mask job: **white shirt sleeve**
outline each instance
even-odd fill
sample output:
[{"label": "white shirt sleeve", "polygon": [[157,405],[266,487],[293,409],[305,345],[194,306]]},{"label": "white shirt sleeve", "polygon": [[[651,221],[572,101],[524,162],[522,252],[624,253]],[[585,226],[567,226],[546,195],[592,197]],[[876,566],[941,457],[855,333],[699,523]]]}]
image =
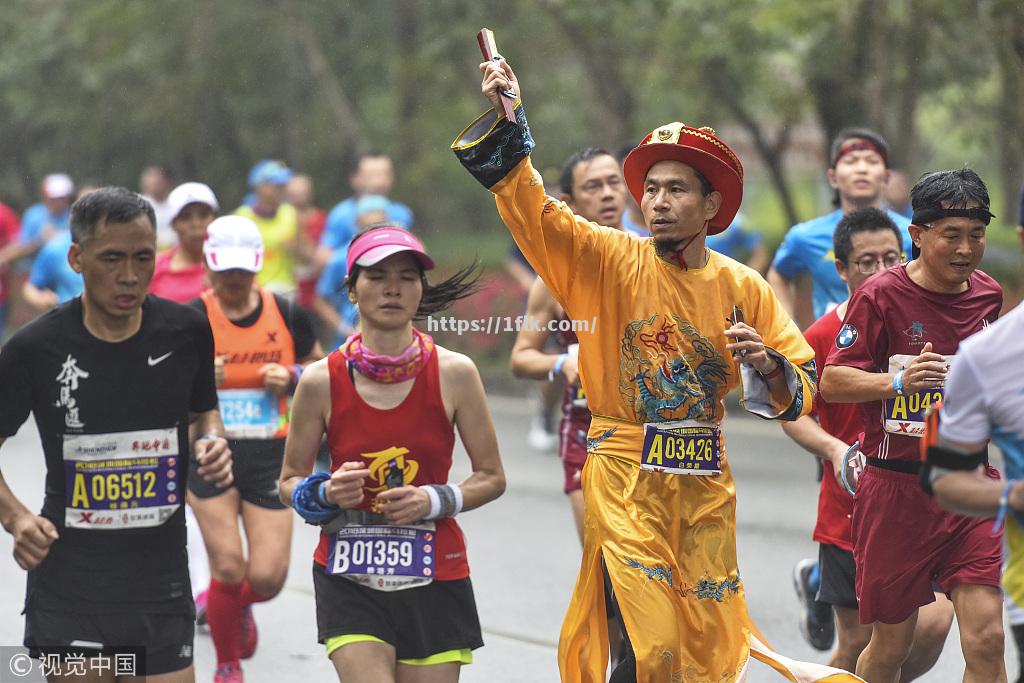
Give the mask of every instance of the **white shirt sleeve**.
[{"label": "white shirt sleeve", "polygon": [[963,444],[971,444],[981,442],[990,438],[991,430],[991,420],[985,398],[984,386],[973,363],[970,353],[960,353],[952,365],[945,387],[939,427],[939,435],[941,439]]}]

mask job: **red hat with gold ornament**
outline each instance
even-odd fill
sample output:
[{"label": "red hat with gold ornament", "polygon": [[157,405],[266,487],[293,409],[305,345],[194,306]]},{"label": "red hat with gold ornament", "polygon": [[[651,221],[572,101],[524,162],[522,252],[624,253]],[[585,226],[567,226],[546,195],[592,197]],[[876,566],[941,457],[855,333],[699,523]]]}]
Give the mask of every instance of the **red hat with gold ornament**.
[{"label": "red hat with gold ornament", "polygon": [[659,127],[645,137],[624,159],[623,170],[628,189],[637,203],[641,202],[647,173],[654,164],[667,160],[679,161],[698,171],[722,197],[722,203],[716,215],[708,221],[708,235],[720,233],[729,226],[739,209],[742,200],[743,184],[743,167],[737,155],[723,142],[710,127],[693,128],[678,122],[673,122]]}]

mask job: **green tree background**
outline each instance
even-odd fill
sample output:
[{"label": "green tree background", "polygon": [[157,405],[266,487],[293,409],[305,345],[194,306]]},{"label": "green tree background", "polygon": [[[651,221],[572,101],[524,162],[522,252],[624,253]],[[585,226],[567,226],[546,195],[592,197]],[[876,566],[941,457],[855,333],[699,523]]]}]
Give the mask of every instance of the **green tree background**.
[{"label": "green tree background", "polygon": [[[510,0],[498,4],[457,0],[222,0],[5,0],[0,22],[0,198],[22,209],[35,200],[39,178],[54,170],[132,187],[147,163],[168,163],[181,178],[208,181],[229,208],[242,200],[248,168],[259,158],[279,158],[315,177],[320,205],[329,206],[349,194],[347,175],[353,155],[370,148],[391,154],[399,172],[394,195],[414,208],[421,232],[446,246],[445,254],[463,260],[482,250],[485,262],[499,260],[505,235],[490,199],[461,169],[447,148],[459,130],[482,110],[475,32],[484,25],[495,30],[499,47],[521,75],[541,169],[556,169],[574,149],[596,144],[618,149],[668,120],[713,126],[740,150],[749,171],[744,211],[773,247],[790,224],[828,209],[820,150],[831,135],[845,125],[867,125],[883,131],[893,147],[893,162],[914,177],[929,169],[969,164],[989,181],[1000,225],[1017,224],[1016,198],[1024,173],[1024,6],[1021,0],[738,0],[734,2],[698,0]],[[1011,232],[996,228],[992,238],[1010,245]],[[807,140],[818,154],[807,159]]]}]

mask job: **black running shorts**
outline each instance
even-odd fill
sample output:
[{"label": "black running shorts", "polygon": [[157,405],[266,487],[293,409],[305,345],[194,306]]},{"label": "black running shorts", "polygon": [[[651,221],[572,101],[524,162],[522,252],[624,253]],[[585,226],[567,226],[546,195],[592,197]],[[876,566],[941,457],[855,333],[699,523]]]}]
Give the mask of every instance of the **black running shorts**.
[{"label": "black running shorts", "polygon": [[313,571],[319,643],[338,636],[365,635],[372,636],[394,646],[398,660],[420,660],[445,652],[478,648],[484,645],[470,578],[450,581],[434,581],[428,585],[390,592],[378,591],[358,584],[342,577],[327,574],[324,568],[314,563]]},{"label": "black running shorts", "polygon": [[856,575],[853,554],[834,545],[826,544],[819,544],[820,587],[816,597],[817,601],[837,607],[844,607],[854,609],[858,608],[855,579]]},{"label": "black running shorts", "polygon": [[[264,440],[250,439],[229,440],[229,447],[232,452],[232,464],[233,482],[231,486],[238,490],[243,500],[260,507],[277,510],[286,508],[279,499],[279,480],[283,459],[285,438]],[[198,465],[193,458],[191,463],[188,484],[189,492],[200,498],[210,498],[224,493],[227,489],[221,489],[203,479],[198,472]]]},{"label": "black running shorts", "polygon": [[24,645],[33,657],[41,657],[48,653],[68,654],[69,650],[89,656],[112,654],[110,648],[141,647],[144,651],[144,660],[133,662],[134,675],[156,675],[178,671],[189,667],[193,660],[194,616],[186,614],[175,614],[136,612],[116,614],[86,614],[45,610],[30,605],[26,610]]}]

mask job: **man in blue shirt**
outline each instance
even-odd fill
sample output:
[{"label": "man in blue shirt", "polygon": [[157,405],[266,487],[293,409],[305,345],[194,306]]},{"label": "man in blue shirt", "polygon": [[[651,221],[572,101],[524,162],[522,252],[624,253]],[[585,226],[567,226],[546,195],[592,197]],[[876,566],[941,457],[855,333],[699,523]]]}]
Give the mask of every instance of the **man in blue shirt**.
[{"label": "man in blue shirt", "polygon": [[759,232],[748,227],[745,219],[742,213],[738,213],[726,231],[710,236],[706,239],[706,246],[710,249],[741,262],[760,273],[764,273],[764,269],[768,264],[768,254]]},{"label": "man in blue shirt", "polygon": [[82,276],[70,267],[67,256],[72,240],[70,230],[45,244],[37,255],[30,274],[22,290],[25,301],[38,310],[45,311],[59,304],[64,303],[80,295],[83,288]]},{"label": "man in blue shirt", "polygon": [[[827,179],[834,192],[833,204],[838,208],[831,213],[791,227],[776,253],[767,277],[777,296],[799,327],[803,329],[847,298],[848,292],[845,284],[838,276],[832,251],[833,234],[838,223],[844,215],[856,209],[868,207],[882,208],[885,187],[890,175],[887,144],[879,134],[865,128],[849,128],[841,131],[832,142]],[[890,210],[889,215],[903,234],[905,254],[911,251],[908,219]]]},{"label": "man in blue shirt", "polygon": [[[392,161],[387,155],[377,152],[370,152],[360,155],[349,178],[351,186],[355,194],[332,208],[327,217],[318,252],[317,261],[322,266],[326,266],[333,252],[347,245],[359,230],[356,223],[357,215],[357,202],[362,195],[375,195],[388,196],[394,183],[394,171]],[[387,223],[410,230],[413,223],[413,215],[410,209],[403,204],[389,200],[386,216]]]},{"label": "man in blue shirt", "polygon": [[[69,232],[70,213],[69,209],[74,197],[74,183],[70,177],[62,173],[47,175],[41,184],[42,201],[26,209],[21,219],[21,226],[17,244],[4,249],[3,261],[14,262],[37,253],[43,245],[60,235]],[[22,273],[30,268],[27,262],[21,262],[20,267]]]}]

